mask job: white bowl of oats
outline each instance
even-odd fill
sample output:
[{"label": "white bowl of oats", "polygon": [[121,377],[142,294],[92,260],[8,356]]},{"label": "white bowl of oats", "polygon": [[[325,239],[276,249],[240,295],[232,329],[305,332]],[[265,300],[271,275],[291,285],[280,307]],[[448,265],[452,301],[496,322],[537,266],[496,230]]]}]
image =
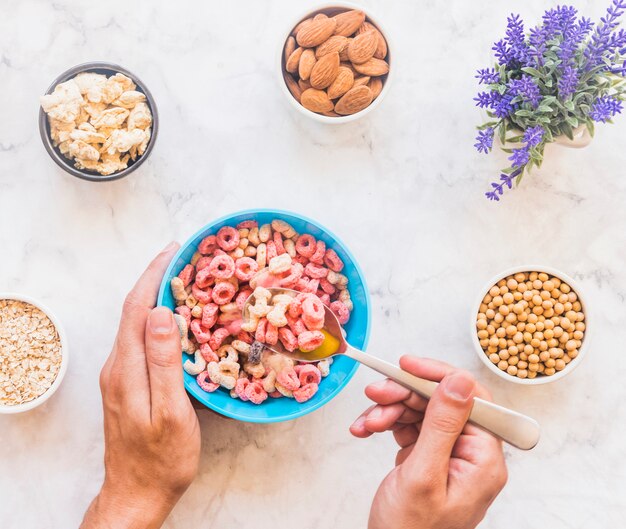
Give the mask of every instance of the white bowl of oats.
[{"label": "white bowl of oats", "polygon": [[28,411],[44,403],[56,392],[64,377],[68,364],[68,351],[66,335],[58,320],[46,306],[28,296],[12,293],[0,293],[0,414],[12,414]]}]

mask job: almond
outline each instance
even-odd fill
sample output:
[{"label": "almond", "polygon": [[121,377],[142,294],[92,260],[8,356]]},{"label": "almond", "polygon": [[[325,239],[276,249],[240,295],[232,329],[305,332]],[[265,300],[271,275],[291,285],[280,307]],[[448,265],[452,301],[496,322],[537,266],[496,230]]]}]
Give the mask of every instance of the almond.
[{"label": "almond", "polygon": [[326,116],[333,117],[339,117],[341,116],[333,111],[329,111],[327,112],[323,112],[322,114]]},{"label": "almond", "polygon": [[343,67],[339,67],[338,73],[336,78],[328,88],[327,92],[330,99],[335,99],[342,96],[353,87],[354,79],[353,73],[350,69]]},{"label": "almond", "polygon": [[372,57],[364,63],[360,64],[354,64],[354,69],[360,74],[374,77],[384,75],[388,73],[389,69],[389,65],[383,60]]},{"label": "almond", "polygon": [[325,19],[329,17],[326,14],[322,13],[318,13],[318,14],[314,16],[313,20]]},{"label": "almond", "polygon": [[369,106],[372,100],[372,91],[366,86],[358,86],[348,91],[335,105],[335,112],[341,115],[350,115],[358,112]]},{"label": "almond", "polygon": [[289,36],[286,42],[284,52],[284,59],[286,63],[293,52],[296,48],[296,44],[295,39],[293,36]]},{"label": "almond", "polygon": [[368,31],[355,37],[350,44],[348,50],[348,57],[353,64],[359,64],[367,62],[373,56],[377,46],[377,34],[373,31]]},{"label": "almond", "polygon": [[335,19],[337,24],[333,34],[348,37],[355,33],[365,20],[365,12],[358,10],[351,10],[337,15],[331,18]]},{"label": "almond", "polygon": [[347,61],[345,62],[340,62],[340,66],[343,67],[345,67],[351,70],[355,76],[355,77],[360,74],[355,70],[353,65],[351,62]]},{"label": "almond", "polygon": [[344,49],[339,52],[341,61],[349,61],[348,54],[348,50],[350,42],[354,39],[351,38],[347,38],[347,45]]},{"label": "almond", "polygon": [[332,52],[337,52],[341,54],[342,51],[346,49],[349,43],[348,39],[346,37],[335,35],[337,36],[332,36],[316,48],[315,55],[317,59]]},{"label": "almond", "polygon": [[371,77],[367,76],[360,76],[354,79],[354,87],[358,86],[367,85],[370,81]]},{"label": "almond", "polygon": [[373,56],[379,59],[385,59],[387,55],[388,51],[387,44],[385,39],[380,31],[372,24],[368,22],[364,22],[358,30],[358,34],[364,33],[372,30],[376,32],[378,41],[376,50]]},{"label": "almond", "polygon": [[298,84],[300,88],[301,92],[303,92],[308,89],[311,88],[310,82],[308,81],[304,81],[300,79],[299,81],[298,79]]},{"label": "almond", "polygon": [[329,98],[326,92],[322,90],[318,90],[311,88],[302,93],[301,98],[301,103],[304,107],[313,112],[320,113],[328,112],[333,110],[333,103]]},{"label": "almond", "polygon": [[310,76],[312,70],[316,62],[315,53],[312,49],[306,49],[302,54],[299,63],[299,75],[302,80],[307,80]]},{"label": "almond", "polygon": [[287,60],[285,65],[285,69],[290,73],[295,73],[298,71],[299,61],[304,49],[299,47],[293,51]]},{"label": "almond", "polygon": [[369,87],[372,92],[373,96],[373,99],[377,98],[380,94],[382,90],[383,86],[383,84],[382,80],[378,77],[371,79],[370,84],[369,82]]},{"label": "almond", "polygon": [[298,84],[290,74],[284,74],[284,79],[287,86],[292,95],[296,100],[300,102],[302,90]]},{"label": "almond", "polygon": [[326,88],[334,81],[337,76],[340,62],[338,52],[334,52],[326,55],[319,59],[315,64],[311,72],[309,80],[313,88],[322,89]]},{"label": "almond", "polygon": [[295,37],[300,30],[301,29],[308,24],[313,21],[312,17],[304,20],[297,24],[293,31],[292,30],[292,35]]},{"label": "almond", "polygon": [[333,18],[319,18],[321,19],[314,20],[307,24],[299,30],[296,36],[296,41],[300,46],[309,48],[318,46],[332,36],[337,24],[336,20]]}]

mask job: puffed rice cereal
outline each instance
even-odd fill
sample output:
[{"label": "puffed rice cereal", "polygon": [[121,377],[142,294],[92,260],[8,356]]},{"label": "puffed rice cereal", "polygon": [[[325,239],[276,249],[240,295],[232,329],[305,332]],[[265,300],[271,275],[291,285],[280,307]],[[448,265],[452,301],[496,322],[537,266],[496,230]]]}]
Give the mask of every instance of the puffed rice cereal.
[{"label": "puffed rice cereal", "polygon": [[61,365],[62,355],[60,338],[54,325],[45,313],[36,307],[26,302],[15,300],[0,300],[0,405],[11,406],[34,400],[44,394],[52,385],[58,374]]},{"label": "puffed rice cereal", "polygon": [[[330,307],[343,324],[347,323],[353,308],[348,287],[348,279],[342,272],[344,264],[337,253],[308,233],[300,235],[285,221],[277,219],[260,227],[255,220],[245,221],[236,226],[224,226],[215,234],[204,237],[190,261],[170,283],[176,306],[175,310],[185,359],[183,370],[195,377],[200,388],[207,392],[215,392],[221,387],[233,397],[259,405],[269,398],[291,398],[303,403],[315,395],[323,378],[329,375],[332,358],[312,363],[297,362],[285,356],[268,351],[263,344],[274,345],[279,342],[288,350],[313,351],[323,342],[324,304]],[[280,295],[272,296],[267,288],[281,287],[299,291],[297,296]],[[244,322],[242,317],[244,305],[253,293],[255,299]]]},{"label": "puffed rice cereal", "polygon": [[41,106],[48,116],[51,140],[64,156],[73,161],[76,168],[94,171],[104,175],[109,175],[127,168],[130,160],[134,161],[144,154],[151,137],[152,116],[144,93],[136,90],[136,84],[120,72],[110,77],[94,73],[81,73],[72,79],[57,85],[52,93],[41,97]]}]

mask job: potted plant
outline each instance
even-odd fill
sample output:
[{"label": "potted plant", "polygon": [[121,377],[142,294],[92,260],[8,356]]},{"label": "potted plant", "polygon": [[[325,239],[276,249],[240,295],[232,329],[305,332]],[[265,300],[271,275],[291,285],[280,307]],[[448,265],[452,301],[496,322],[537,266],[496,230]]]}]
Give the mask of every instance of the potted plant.
[{"label": "potted plant", "polygon": [[526,172],[541,165],[546,144],[553,142],[574,146],[587,143],[594,133],[594,122],[610,122],[616,114],[621,113],[626,92],[626,30],[617,28],[626,9],[626,0],[613,0],[605,15],[597,24],[579,15],[575,7],[561,6],[545,12],[542,23],[526,33],[523,22],[519,15],[510,15],[505,37],[492,46],[497,63],[493,68],[478,70],[477,78],[484,88],[475,99],[477,106],[486,110],[489,120],[480,126],[475,146],[479,152],[490,153],[496,135],[504,151],[510,154],[511,165],[502,171],[499,181],[492,183],[486,197],[497,202],[505,189],[519,183]]}]

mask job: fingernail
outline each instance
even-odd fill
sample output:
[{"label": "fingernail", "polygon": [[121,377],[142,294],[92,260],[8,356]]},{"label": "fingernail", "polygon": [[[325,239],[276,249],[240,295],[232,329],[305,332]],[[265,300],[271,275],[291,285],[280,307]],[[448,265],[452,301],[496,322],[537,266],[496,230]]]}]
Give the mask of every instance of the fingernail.
[{"label": "fingernail", "polygon": [[387,384],[387,379],[383,380],[381,380],[370,384],[370,387],[372,387],[376,389],[385,389],[385,388]]},{"label": "fingernail", "polygon": [[149,327],[151,332],[155,334],[167,334],[172,331],[174,322],[171,311],[165,307],[157,307],[152,310],[149,316]]},{"label": "fingernail", "polygon": [[463,373],[457,373],[446,378],[443,382],[445,393],[450,397],[456,400],[464,401],[468,399],[474,390],[475,384],[474,379],[468,375]]},{"label": "fingernail", "polygon": [[364,425],[365,421],[365,417],[363,415],[356,420],[354,422],[351,427],[352,428],[359,429]]},{"label": "fingernail", "polygon": [[162,252],[166,252],[171,250],[175,248],[176,247],[178,243],[175,241],[171,241],[162,251]]},{"label": "fingernail", "polygon": [[376,420],[380,418],[382,414],[382,408],[377,406],[367,415],[367,419],[372,420]]}]

